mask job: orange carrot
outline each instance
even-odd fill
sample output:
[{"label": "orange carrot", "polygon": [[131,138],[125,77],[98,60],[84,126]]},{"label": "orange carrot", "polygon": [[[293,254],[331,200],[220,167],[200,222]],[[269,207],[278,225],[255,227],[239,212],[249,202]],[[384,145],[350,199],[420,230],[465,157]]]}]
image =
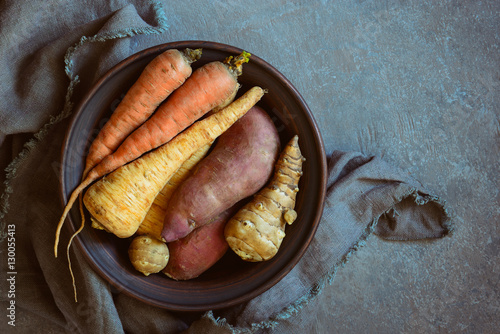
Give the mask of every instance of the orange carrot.
[{"label": "orange carrot", "polygon": [[169,49],[156,57],[147,65],[135,83],[128,91],[111,116],[100,131],[90,147],[86,160],[86,165],[83,173],[83,177],[104,158],[115,151],[125,138],[140,125],[145,122],[161,103],[190,76],[192,72],[191,63],[199,59],[201,55],[201,49],[180,51],[175,49]]},{"label": "orange carrot", "polygon": [[[54,251],[56,258],[60,232],[64,221],[71,207],[82,191],[94,181],[133,160],[145,153],[167,142],[213,108],[224,103],[238,87],[237,76],[241,74],[242,64],[248,61],[250,54],[243,52],[239,57],[228,57],[224,63],[216,61],[209,63],[198,69],[158,108],[154,115],[125,139],[115,152],[107,156],[97,165],[88,172],[85,178],[76,189],[74,189],[64,210],[57,227]],[[75,234],[79,233],[83,227],[83,222],[81,227]]]}]

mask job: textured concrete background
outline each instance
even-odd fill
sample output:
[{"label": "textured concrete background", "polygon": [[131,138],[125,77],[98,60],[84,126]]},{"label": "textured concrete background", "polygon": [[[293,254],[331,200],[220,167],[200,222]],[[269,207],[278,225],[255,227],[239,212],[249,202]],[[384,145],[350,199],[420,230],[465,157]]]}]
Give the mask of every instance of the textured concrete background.
[{"label": "textured concrete background", "polygon": [[294,333],[496,333],[500,327],[500,243],[499,226],[500,70],[500,2],[496,0],[480,1],[389,1],[255,1],[249,4],[245,1],[199,3],[195,12],[183,2],[165,4],[166,14],[170,21],[169,37],[172,41],[194,39],[211,40],[242,47],[267,60],[290,79],[307,101],[319,124],[328,152],[334,149],[351,150],[381,156],[389,162],[410,172],[433,193],[445,199],[455,215],[456,231],[452,237],[432,242],[401,243],[383,241],[372,235],[364,247],[356,253],[317,300],[300,313],[297,317],[317,319],[304,329],[286,322],[280,325]]},{"label": "textured concrete background", "polygon": [[499,162],[500,56],[499,43],[500,1],[418,1],[411,5],[394,1],[355,1],[348,4],[325,4],[322,11],[319,5],[302,10],[306,23],[303,33],[316,40],[313,46],[310,40],[297,41],[306,52],[295,55],[298,64],[317,67],[311,76],[305,71],[298,73],[291,63],[279,64],[299,87],[317,117],[328,147],[355,150],[383,156],[386,160],[409,171],[432,191],[447,200],[455,215],[456,231],[452,238],[426,243],[395,243],[383,241],[372,236],[367,243],[338,274],[335,281],[310,308],[299,316],[305,317],[315,315],[318,321],[314,332],[385,333],[430,333],[435,332],[498,333],[500,309]]},{"label": "textured concrete background", "polygon": [[[246,30],[228,42],[244,46],[251,39],[253,52],[270,61],[294,83],[307,101],[318,121],[328,150],[336,149],[355,150],[382,156],[386,160],[409,171],[429,189],[446,200],[455,215],[456,231],[452,237],[433,242],[399,243],[382,241],[373,235],[314,304],[299,314],[300,317],[316,317],[317,321],[306,328],[289,327],[292,333],[428,333],[437,332],[494,333],[499,331],[500,297],[499,173],[500,47],[500,2],[496,1],[326,1],[297,4],[285,1],[277,12],[277,3],[257,5],[240,21],[234,22],[235,30],[241,23]],[[229,12],[231,8],[213,9],[214,16]],[[196,32],[192,38],[207,37]]]}]

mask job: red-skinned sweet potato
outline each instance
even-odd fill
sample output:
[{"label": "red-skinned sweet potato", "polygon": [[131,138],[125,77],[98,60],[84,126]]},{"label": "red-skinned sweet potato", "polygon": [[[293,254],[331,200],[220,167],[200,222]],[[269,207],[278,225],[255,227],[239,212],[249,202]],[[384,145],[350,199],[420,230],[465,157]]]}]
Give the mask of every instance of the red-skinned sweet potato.
[{"label": "red-skinned sweet potato", "polygon": [[198,228],[185,237],[167,244],[170,256],[167,266],[161,271],[170,278],[177,280],[186,280],[196,278],[215,264],[219,260],[220,260],[227,251],[229,247],[224,236],[224,229],[226,223],[236,210],[226,210],[213,221]]},{"label": "red-skinned sweet potato", "polygon": [[212,152],[199,163],[193,174],[180,185],[172,196],[169,202],[162,232],[162,236],[167,243],[184,237],[197,227],[202,226],[241,200],[253,194],[263,187],[270,177],[273,171],[275,161],[279,152],[280,146],[279,138],[276,127],[265,111],[255,105],[239,120],[224,133],[219,138]]}]

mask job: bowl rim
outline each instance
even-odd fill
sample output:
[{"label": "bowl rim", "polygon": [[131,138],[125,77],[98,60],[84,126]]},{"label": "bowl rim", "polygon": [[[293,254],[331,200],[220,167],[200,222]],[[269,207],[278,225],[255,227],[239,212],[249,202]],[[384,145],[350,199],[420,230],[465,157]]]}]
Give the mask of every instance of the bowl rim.
[{"label": "bowl rim", "polygon": [[[285,76],[269,63],[256,55],[252,53],[251,61],[256,63],[266,71],[270,72],[279,81],[284,84],[299,103],[301,108],[306,114],[314,135],[314,144],[322,159],[318,162],[320,178],[319,199],[314,209],[317,213],[311,225],[312,227],[307,237],[297,250],[297,255],[291,258],[285,267],[277,274],[273,276],[273,284],[263,284],[252,291],[238,297],[208,305],[181,306],[177,304],[161,303],[139,297],[127,289],[125,285],[115,281],[101,268],[97,265],[85,247],[81,238],[78,234],[73,240],[86,261],[99,276],[103,278],[120,292],[140,300],[151,305],[175,311],[204,311],[224,308],[236,305],[250,300],[265,292],[286,276],[302,258],[313,239],[315,235],[322,217],[326,193],[327,167],[325,147],[321,133],[316,121],[309,107],[302,96],[292,83]],[[151,56],[167,49],[192,47],[210,48],[239,54],[243,49],[223,43],[200,40],[184,40],[159,44],[139,51],[123,59],[106,71],[85,93],[73,109],[72,116],[62,143],[61,154],[61,166],[65,156],[65,149],[70,141],[71,133],[77,119],[84,108],[91,100],[106,80],[110,77],[138,59]],[[59,188],[59,195],[62,205],[66,205],[68,196],[64,180],[65,168],[61,168],[59,172],[60,183]],[[65,226],[72,234],[76,231],[75,224],[69,214]]]}]

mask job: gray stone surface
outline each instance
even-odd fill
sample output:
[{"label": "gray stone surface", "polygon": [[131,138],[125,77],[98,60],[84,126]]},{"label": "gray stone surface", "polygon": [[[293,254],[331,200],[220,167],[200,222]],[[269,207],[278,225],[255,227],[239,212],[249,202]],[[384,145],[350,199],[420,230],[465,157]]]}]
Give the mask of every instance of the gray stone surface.
[{"label": "gray stone surface", "polygon": [[499,331],[500,298],[499,293],[500,264],[499,209],[499,82],[500,78],[499,21],[499,2],[464,2],[422,1],[411,5],[386,2],[356,2],[320,12],[314,16],[325,23],[318,31],[321,42],[310,52],[314,55],[313,66],[319,67],[314,78],[320,90],[310,86],[308,81],[295,77],[317,117],[328,147],[358,150],[371,154],[381,155],[392,163],[406,169],[431,190],[445,199],[454,212],[456,229],[453,237],[433,242],[400,243],[383,241],[372,236],[367,243],[338,274],[333,284],[325,290],[319,300],[302,313],[301,317],[315,316],[318,320],[312,332],[391,333],[426,333],[437,332],[494,333]]}]

